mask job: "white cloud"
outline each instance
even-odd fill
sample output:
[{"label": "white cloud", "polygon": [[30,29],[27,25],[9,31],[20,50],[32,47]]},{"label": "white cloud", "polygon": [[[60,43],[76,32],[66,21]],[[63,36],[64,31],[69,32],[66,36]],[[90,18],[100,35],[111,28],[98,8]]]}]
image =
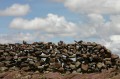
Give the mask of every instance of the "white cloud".
[{"label": "white cloud", "polygon": [[30,6],[27,4],[24,5],[20,4],[15,4],[11,5],[10,7],[8,7],[4,10],[0,10],[0,16],[22,16],[27,14],[30,10]]},{"label": "white cloud", "polygon": [[70,36],[75,34],[74,32],[79,28],[76,26],[77,25],[71,22],[69,22],[62,16],[60,16],[52,14],[48,14],[46,18],[35,18],[31,20],[29,20],[21,18],[17,18],[13,19],[14,20],[10,23],[10,27],[16,29],[31,30],[38,30],[42,32],[50,33],[51,34],[61,35],[65,36],[63,35],[67,36],[65,35]]},{"label": "white cloud", "polygon": [[7,43],[14,43],[24,41],[22,40],[29,41],[33,41],[34,40],[36,36],[34,34],[26,33],[19,33],[17,34],[0,34],[0,43],[4,43],[2,44]]},{"label": "white cloud", "polygon": [[120,21],[119,23],[120,19],[120,15],[112,15],[111,17],[110,15],[110,20],[112,21],[108,22],[110,27],[111,27],[111,31],[113,32],[117,32],[115,33],[120,34],[120,30],[119,32],[120,26]]},{"label": "white cloud", "polygon": [[14,33],[4,34],[0,34],[0,44],[13,43],[22,43],[23,40],[28,42],[31,43],[35,42],[36,41],[42,41],[47,42],[45,41],[50,41],[50,39],[54,38],[54,35],[50,34],[41,34],[40,32],[36,32],[30,33],[31,32],[23,33],[25,32],[21,32],[19,33]]},{"label": "white cloud", "polygon": [[109,39],[108,40],[102,39],[105,41],[101,41],[101,39],[99,42],[104,45],[109,49],[113,52],[111,53],[118,54],[120,57],[120,51],[119,53],[120,49],[120,35],[110,35],[112,36],[108,37]]},{"label": "white cloud", "polygon": [[112,35],[111,37],[110,35],[110,40],[114,42],[115,43],[120,43],[120,35]]},{"label": "white cloud", "polygon": [[99,24],[104,23],[105,19],[104,18],[101,14],[89,14],[87,15],[88,17],[90,22],[95,24]]},{"label": "white cloud", "polygon": [[[119,3],[120,5],[120,0],[64,0],[60,1],[63,2],[65,6],[71,10],[76,12],[88,14],[91,13],[106,14],[119,14],[120,12],[120,7]],[[59,1],[61,0],[57,0],[55,1]]]}]

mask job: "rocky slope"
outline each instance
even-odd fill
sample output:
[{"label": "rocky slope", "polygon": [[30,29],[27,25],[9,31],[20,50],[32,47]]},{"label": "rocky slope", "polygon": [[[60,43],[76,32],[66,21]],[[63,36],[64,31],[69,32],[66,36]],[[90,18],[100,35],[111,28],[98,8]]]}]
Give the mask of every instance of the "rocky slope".
[{"label": "rocky slope", "polygon": [[32,44],[27,44],[24,40],[23,44],[16,43],[14,44],[0,44],[0,78],[3,79],[47,79],[103,79],[110,78],[117,79],[118,76],[119,78],[120,60],[118,55],[114,55],[111,51],[104,46],[101,45],[94,42],[87,42],[79,41],[75,41],[75,43],[70,44],[66,44],[62,41],[58,42],[58,44],[57,45],[51,42],[46,43],[42,42],[35,42]]}]

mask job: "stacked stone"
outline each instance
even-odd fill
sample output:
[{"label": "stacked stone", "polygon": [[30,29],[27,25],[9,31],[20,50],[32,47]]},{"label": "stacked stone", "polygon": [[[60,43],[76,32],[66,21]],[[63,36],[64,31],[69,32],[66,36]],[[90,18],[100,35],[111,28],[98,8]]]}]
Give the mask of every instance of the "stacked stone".
[{"label": "stacked stone", "polygon": [[101,72],[101,70],[112,68],[119,68],[120,66],[120,60],[118,55],[116,55],[112,54],[110,50],[106,49],[107,48],[103,46],[94,42],[92,44],[91,42],[75,41],[75,43],[71,44],[66,44],[62,41],[58,42],[58,44],[57,45],[51,42],[46,43],[42,42],[35,42],[32,44],[27,44],[24,40],[23,44],[16,43],[14,44],[0,44],[0,72],[16,70],[31,71],[47,72],[51,72],[70,73],[88,73]]}]

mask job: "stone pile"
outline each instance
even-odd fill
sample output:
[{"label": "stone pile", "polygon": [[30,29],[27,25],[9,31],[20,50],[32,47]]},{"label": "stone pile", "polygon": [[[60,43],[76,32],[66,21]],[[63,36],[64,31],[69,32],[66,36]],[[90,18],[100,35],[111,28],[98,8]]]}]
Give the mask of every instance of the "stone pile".
[{"label": "stone pile", "polygon": [[90,42],[76,41],[72,44],[66,44],[62,41],[58,42],[58,44],[57,45],[51,42],[46,43],[42,42],[35,42],[32,44],[27,44],[24,40],[23,44],[16,43],[14,44],[0,44],[0,72],[16,70],[31,71],[35,71],[47,73],[45,72],[51,72],[70,73],[89,73],[100,72],[105,69],[113,68],[117,68],[116,69],[120,67],[120,60],[118,55],[116,55],[112,54],[110,50],[106,49],[107,48],[103,46],[94,42]]}]

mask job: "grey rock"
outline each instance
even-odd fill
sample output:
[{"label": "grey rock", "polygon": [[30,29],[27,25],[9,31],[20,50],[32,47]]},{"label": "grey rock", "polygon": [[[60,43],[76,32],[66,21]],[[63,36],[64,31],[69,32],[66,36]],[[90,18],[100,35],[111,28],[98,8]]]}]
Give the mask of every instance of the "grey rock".
[{"label": "grey rock", "polygon": [[73,69],[77,68],[75,66],[75,65],[70,64],[70,68]]},{"label": "grey rock", "polygon": [[78,60],[75,64],[76,67],[79,67],[81,64]]}]

